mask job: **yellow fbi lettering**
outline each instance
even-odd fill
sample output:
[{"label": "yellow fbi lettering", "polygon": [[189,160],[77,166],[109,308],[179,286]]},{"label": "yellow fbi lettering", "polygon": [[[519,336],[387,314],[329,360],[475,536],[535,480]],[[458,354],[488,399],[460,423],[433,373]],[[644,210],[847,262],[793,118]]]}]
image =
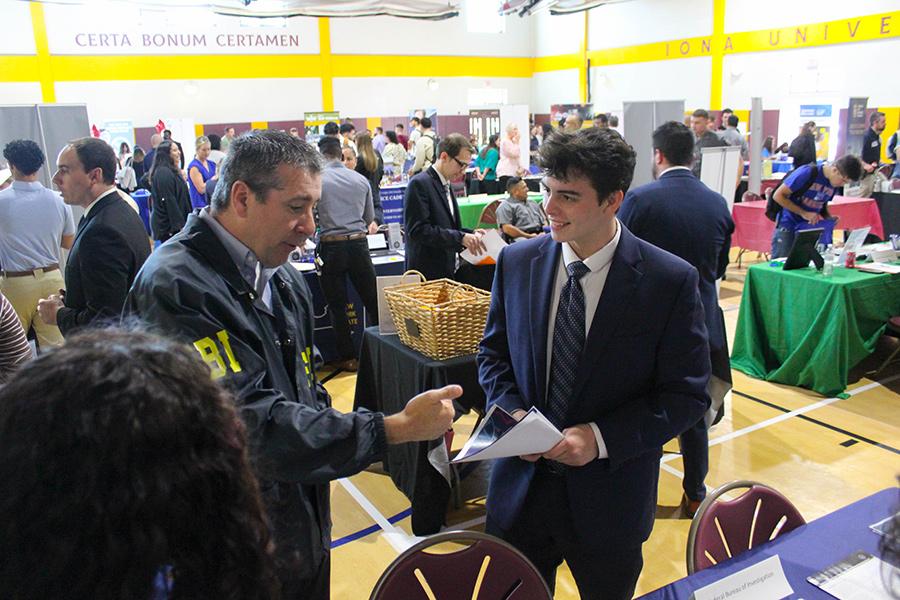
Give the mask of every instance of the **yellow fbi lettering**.
[{"label": "yellow fbi lettering", "polygon": [[[212,379],[219,379],[227,374],[229,368],[233,373],[237,373],[242,370],[240,365],[235,356],[231,347],[228,335],[225,330],[221,330],[216,333],[216,339],[209,337],[202,338],[193,342],[194,346],[211,370]],[[224,358],[219,349],[219,344],[224,350]]]}]

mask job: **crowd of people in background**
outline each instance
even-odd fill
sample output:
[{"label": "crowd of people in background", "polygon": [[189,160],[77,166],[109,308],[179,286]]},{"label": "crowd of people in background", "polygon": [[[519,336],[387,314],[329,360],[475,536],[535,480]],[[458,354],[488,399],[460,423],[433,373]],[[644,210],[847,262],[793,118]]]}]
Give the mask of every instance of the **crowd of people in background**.
[{"label": "crowd of people in background", "polygon": [[[502,237],[512,246],[497,269],[507,277],[495,291],[523,302],[529,290],[515,283],[551,239],[567,243],[544,273],[545,283],[570,294],[582,276],[595,306],[609,270],[610,262],[645,253],[653,286],[673,299],[668,307],[648,295],[622,309],[622,319],[643,319],[647,312],[693,314],[676,336],[653,332],[692,376],[681,402],[650,442],[630,446],[622,439],[642,437],[598,427],[591,409],[579,424],[554,415],[569,443],[590,451],[552,454],[526,467],[502,462],[491,484],[519,502],[502,515],[489,495],[488,529],[523,549],[551,583],[558,559],[567,558],[583,592],[604,588],[629,598],[641,567],[640,543],[648,537],[654,515],[633,506],[652,507],[660,443],[677,435],[685,458],[683,505],[693,515],[705,495],[712,390],[704,393],[704,382],[727,376],[709,367],[728,346],[714,283],[724,274],[734,225],[723,198],[699,182],[703,148],[733,146],[750,159],[738,116],[726,108],[718,119],[698,108],[684,122],[666,122],[652,134],[655,182],[630,190],[636,155],[618,130],[618,115],[597,113],[590,128],[578,113],[522,130],[513,122],[479,142],[457,133],[439,134],[430,116],[359,132],[351,121],[326,123],[315,149],[296,130],[235,132],[234,127],[195,139],[192,159],[168,129],[151,135],[149,149],[85,137],[59,148],[52,192],[38,181],[47,157],[33,140],[14,140],[3,149],[12,184],[0,192],[0,382],[0,450],[0,475],[11,484],[0,502],[0,581],[15,582],[23,597],[100,596],[237,598],[296,597],[324,600],[329,596],[329,482],[355,473],[382,458],[390,445],[439,438],[451,423],[456,385],[414,397],[400,415],[335,411],[315,372],[312,298],[302,276],[286,264],[292,251],[316,238],[318,275],[333,320],[341,370],[356,371],[358,364],[346,312],[348,281],[377,320],[375,273],[365,237],[385,228],[380,188],[394,176],[410,177],[403,202],[407,265],[432,278],[462,278],[458,252],[484,253],[486,230],[463,228],[454,184],[470,174],[469,192],[505,195],[495,214]],[[791,157],[795,168],[772,195],[779,207],[771,256],[785,256],[799,227],[827,219],[830,198],[854,181],[863,195],[880,185],[881,136],[887,126],[883,112],[872,113],[861,153],[817,162],[815,122],[809,121],[790,145],[764,139],[762,157]],[[557,501],[559,465],[579,466],[608,450],[627,450],[635,485],[607,516],[563,515],[595,526],[601,544],[558,545],[541,510]],[[514,390],[524,379],[509,375],[533,355],[504,345],[506,323],[526,329],[531,316],[494,304],[479,362],[489,399],[527,410],[535,390]],[[526,133],[531,161],[545,171],[545,203],[529,200],[522,150]],[[129,194],[148,189],[151,199],[150,238]],[[683,376],[650,357],[639,368],[661,382]],[[600,477],[586,477],[578,494],[616,495]],[[593,556],[619,570],[598,572],[576,556]],[[557,326],[584,325],[584,294],[581,314],[557,317]],[[558,344],[552,336],[527,341],[546,354]],[[531,543],[523,532],[548,530],[546,544]],[[544,354],[551,381],[568,375]],[[891,137],[887,150],[897,160],[898,132]],[[676,293],[684,280],[700,293]],[[25,335],[32,337],[40,356],[35,359]],[[72,207],[84,212],[76,227]]]}]

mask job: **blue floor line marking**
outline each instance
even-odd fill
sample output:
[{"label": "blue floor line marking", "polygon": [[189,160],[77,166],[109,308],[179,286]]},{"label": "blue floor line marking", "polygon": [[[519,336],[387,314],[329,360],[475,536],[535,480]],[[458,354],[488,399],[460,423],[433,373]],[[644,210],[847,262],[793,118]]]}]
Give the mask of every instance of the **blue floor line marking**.
[{"label": "blue floor line marking", "polygon": [[[338,539],[332,541],[331,548],[333,549],[377,532],[381,529],[377,524],[371,526]],[[388,522],[393,524],[411,515],[411,507],[395,515],[388,518]]]}]

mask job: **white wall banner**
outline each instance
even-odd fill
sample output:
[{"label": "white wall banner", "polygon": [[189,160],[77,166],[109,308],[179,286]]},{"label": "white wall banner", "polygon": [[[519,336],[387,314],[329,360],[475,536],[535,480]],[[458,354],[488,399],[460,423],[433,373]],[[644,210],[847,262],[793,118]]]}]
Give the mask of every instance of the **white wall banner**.
[{"label": "white wall banner", "polygon": [[311,54],[319,52],[317,19],[302,17],[279,19],[250,19],[217,15],[193,8],[168,8],[164,11],[108,4],[75,6],[45,4],[44,8],[50,51],[54,54],[83,55],[246,54]]},{"label": "white wall banner", "polygon": [[0,0],[0,13],[3,17],[3,34],[0,38],[0,55],[32,55],[36,53],[29,3],[11,0]]}]

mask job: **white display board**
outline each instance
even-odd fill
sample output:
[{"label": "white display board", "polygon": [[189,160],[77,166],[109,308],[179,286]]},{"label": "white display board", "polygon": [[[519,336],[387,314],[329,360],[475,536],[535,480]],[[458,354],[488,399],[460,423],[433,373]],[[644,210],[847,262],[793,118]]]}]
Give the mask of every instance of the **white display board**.
[{"label": "white display board", "polygon": [[739,176],[738,168],[743,169],[743,164],[740,146],[701,148],[702,159],[700,179],[709,188],[724,197],[727,204],[729,213],[733,210],[734,196]]},{"label": "white display board", "polygon": [[518,126],[520,151],[519,158],[519,167],[527,171],[529,167],[530,131],[529,122],[529,109],[528,105],[504,105],[500,107],[500,140],[504,139],[506,135],[506,129],[509,124],[513,123]]},{"label": "white display board", "polygon": [[184,160],[186,166],[192,160],[195,153],[195,144],[196,136],[195,121],[192,119],[168,118],[161,118],[164,124],[172,133],[172,139],[181,143],[185,155]]},{"label": "white display board", "polygon": [[625,140],[633,147],[636,154],[636,163],[631,187],[634,188],[654,180],[653,169],[653,162],[654,152],[652,144],[652,133],[659,126],[668,121],[679,121],[683,120],[685,100],[671,100],[669,101],[651,101],[627,102],[623,103],[623,116],[620,123]]}]

